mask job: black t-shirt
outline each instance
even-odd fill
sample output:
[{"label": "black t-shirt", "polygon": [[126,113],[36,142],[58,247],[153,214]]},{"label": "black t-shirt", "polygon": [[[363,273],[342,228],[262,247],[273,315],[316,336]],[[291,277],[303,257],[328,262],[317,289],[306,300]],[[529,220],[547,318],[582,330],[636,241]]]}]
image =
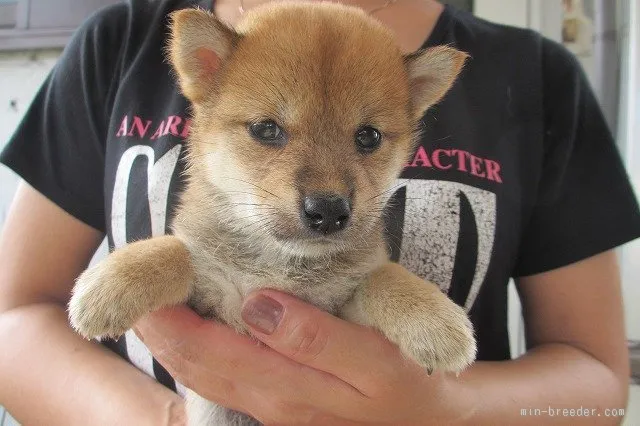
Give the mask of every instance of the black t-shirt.
[{"label": "black t-shirt", "polygon": [[[640,213],[615,146],[587,80],[575,58],[562,47],[531,31],[492,24],[447,6],[425,46],[448,44],[471,54],[463,73],[443,101],[424,115],[422,143],[402,174],[387,228],[392,257],[420,276],[433,281],[469,312],[478,338],[480,360],[504,360],[510,357],[507,323],[507,286],[509,279],[558,268],[612,248],[640,236]],[[82,25],[43,86],[0,160],[73,216],[106,233],[112,250],[136,239],[168,233],[177,195],[181,188],[185,138],[189,132],[188,102],[179,93],[163,53],[167,32],[167,14],[174,10],[194,6],[211,9],[211,0],[132,0],[102,10]],[[135,335],[129,331],[122,339],[105,343],[148,373],[173,386],[170,376],[155,362]]]}]

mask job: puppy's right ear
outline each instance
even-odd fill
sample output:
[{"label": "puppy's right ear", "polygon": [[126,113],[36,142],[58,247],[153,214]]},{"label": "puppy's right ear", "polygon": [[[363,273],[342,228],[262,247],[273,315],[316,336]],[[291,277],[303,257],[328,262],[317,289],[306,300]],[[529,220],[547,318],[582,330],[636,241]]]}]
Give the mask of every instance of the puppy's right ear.
[{"label": "puppy's right ear", "polygon": [[416,52],[405,57],[405,63],[411,86],[411,99],[415,119],[419,120],[429,107],[437,103],[451,87],[461,71],[464,64],[469,55],[463,52],[447,46],[437,46]]},{"label": "puppy's right ear", "polygon": [[171,22],[170,26],[171,34],[168,46],[168,54],[170,61],[177,72],[180,86],[185,96],[193,102],[197,103],[204,99],[213,87],[215,76],[222,63],[229,57],[235,45],[240,37],[238,33],[221,22],[212,14],[203,10],[195,9],[185,9],[174,12],[170,15]]}]

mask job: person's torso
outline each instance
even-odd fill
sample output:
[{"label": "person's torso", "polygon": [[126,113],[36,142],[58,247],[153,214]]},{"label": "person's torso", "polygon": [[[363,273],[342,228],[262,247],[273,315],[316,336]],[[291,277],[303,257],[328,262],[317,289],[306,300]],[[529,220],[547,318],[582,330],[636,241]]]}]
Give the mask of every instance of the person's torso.
[{"label": "person's torso", "polygon": [[[471,54],[462,75],[444,99],[424,116],[421,143],[400,177],[386,225],[391,257],[421,277],[435,283],[470,314],[479,344],[478,359],[497,360],[510,358],[507,328],[507,285],[518,257],[521,232],[531,212],[542,159],[542,110],[539,38],[527,31],[507,30],[477,21],[464,13],[446,8],[427,45],[448,44]],[[114,249],[133,241],[170,232],[170,224],[183,183],[184,156],[190,124],[187,100],[179,93],[169,66],[163,57],[168,13],[176,9],[198,5],[194,0],[152,2],[133,0],[129,26],[131,30],[118,71],[119,86],[114,96],[106,145],[105,179],[104,183],[106,224],[110,248]],[[157,377],[167,375],[130,331],[123,340],[108,343],[145,371]],[[530,52],[517,52],[515,46],[530,46]],[[505,30],[509,32],[510,40],[503,39]]]}]

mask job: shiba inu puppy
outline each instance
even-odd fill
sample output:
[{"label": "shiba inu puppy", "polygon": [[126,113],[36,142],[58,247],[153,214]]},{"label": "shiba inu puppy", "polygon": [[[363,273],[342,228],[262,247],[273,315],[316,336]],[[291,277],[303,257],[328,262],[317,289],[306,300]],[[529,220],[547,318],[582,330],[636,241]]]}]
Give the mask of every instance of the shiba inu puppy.
[{"label": "shiba inu puppy", "polygon": [[[461,69],[466,55],[452,48],[438,47],[403,56],[388,29],[359,9],[330,3],[304,4],[286,2],[264,6],[247,13],[237,28],[232,30],[206,11],[184,10],[173,13],[168,53],[183,92],[193,105],[193,129],[188,141],[188,182],[172,227],[173,235],[136,242],[118,250],[78,278],[69,307],[71,324],[85,337],[121,335],[142,316],[164,306],[187,303],[202,316],[224,322],[240,332],[247,332],[240,315],[243,298],[250,292],[267,287],[286,291],[344,319],[376,328],[427,370],[461,371],[473,361],[476,349],[471,324],[464,312],[437,288],[388,260],[381,218],[398,176],[416,144],[418,123],[424,112],[447,92]],[[258,424],[251,417],[222,408],[190,392],[186,406],[191,425]]]}]

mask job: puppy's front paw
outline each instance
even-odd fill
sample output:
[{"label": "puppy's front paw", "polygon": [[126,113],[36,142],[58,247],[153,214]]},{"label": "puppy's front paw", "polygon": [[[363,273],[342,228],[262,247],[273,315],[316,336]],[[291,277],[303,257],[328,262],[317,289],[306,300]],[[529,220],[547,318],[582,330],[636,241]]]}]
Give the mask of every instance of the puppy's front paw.
[{"label": "puppy's front paw", "polygon": [[191,285],[195,277],[188,250],[181,240],[173,236],[163,236],[132,243],[115,251],[96,266],[84,272],[77,280],[69,306],[70,324],[81,334],[88,338],[103,336],[116,337],[121,335],[143,316],[164,306],[169,306],[185,302],[189,296]]},{"label": "puppy's front paw", "polygon": [[417,304],[397,317],[390,326],[382,331],[389,339],[398,345],[404,354],[416,361],[428,371],[439,370],[458,373],[465,369],[474,361],[476,353],[476,344],[471,323],[463,309],[446,298],[435,305],[431,304]]},{"label": "puppy's front paw", "polygon": [[107,258],[96,266],[86,271],[77,279],[69,305],[69,316],[71,324],[77,332],[86,338],[119,337],[131,327],[136,320],[147,312],[141,312],[135,300],[131,300],[125,292],[121,291],[126,285],[126,276],[120,276],[114,271],[112,263]]},{"label": "puppy's front paw", "polygon": [[398,345],[404,354],[417,362],[429,371],[438,370],[459,373],[475,360],[476,346],[472,325],[464,310],[443,294],[437,286],[421,279],[397,264],[387,263],[371,273],[366,282],[357,289],[351,302],[343,308],[342,315],[345,319],[361,324],[371,326],[379,330],[391,341]]}]

